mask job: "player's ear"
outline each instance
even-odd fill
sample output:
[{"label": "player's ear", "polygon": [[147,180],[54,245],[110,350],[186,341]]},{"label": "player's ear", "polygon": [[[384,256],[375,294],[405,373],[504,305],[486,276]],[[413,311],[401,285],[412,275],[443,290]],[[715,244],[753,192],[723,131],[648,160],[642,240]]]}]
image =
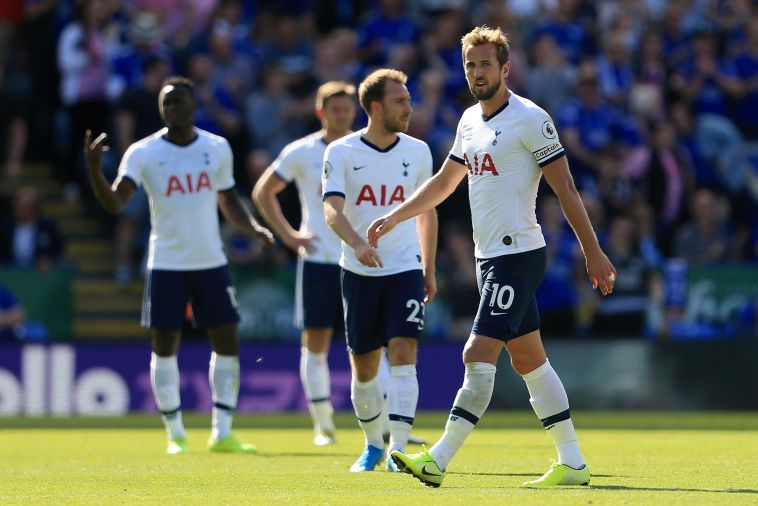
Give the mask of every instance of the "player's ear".
[{"label": "player's ear", "polygon": [[319,118],[319,120],[323,119],[323,108],[317,107],[315,110],[315,114],[318,120]]}]

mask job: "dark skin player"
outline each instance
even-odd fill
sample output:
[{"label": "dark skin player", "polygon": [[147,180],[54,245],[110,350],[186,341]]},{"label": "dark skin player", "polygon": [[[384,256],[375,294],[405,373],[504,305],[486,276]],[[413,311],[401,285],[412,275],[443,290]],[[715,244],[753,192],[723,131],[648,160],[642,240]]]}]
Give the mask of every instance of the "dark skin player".
[{"label": "dark skin player", "polygon": [[[96,196],[105,209],[114,214],[119,214],[131,199],[136,190],[135,183],[128,178],[122,178],[114,190],[103,175],[101,167],[103,153],[110,148],[104,143],[108,136],[103,132],[92,141],[92,132],[88,130],[85,135],[84,149],[89,178]],[[189,145],[197,138],[194,128],[195,99],[189,87],[178,85],[166,85],[159,94],[159,110],[164,123],[168,130],[163,137],[175,145],[184,146]],[[273,243],[273,236],[269,230],[259,224],[241,201],[233,187],[225,191],[218,192],[218,205],[224,217],[243,233],[262,242],[264,248],[269,249]],[[239,343],[236,324],[207,329],[213,349],[219,355],[238,355]],[[172,356],[177,354],[180,340],[180,331],[155,329],[151,329],[153,351],[159,356]]]}]

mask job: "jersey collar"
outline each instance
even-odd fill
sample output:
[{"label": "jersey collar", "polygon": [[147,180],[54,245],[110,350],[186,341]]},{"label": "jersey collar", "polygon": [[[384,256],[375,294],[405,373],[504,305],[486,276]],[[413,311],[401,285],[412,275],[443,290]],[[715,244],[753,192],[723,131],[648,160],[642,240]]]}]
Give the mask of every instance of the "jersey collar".
[{"label": "jersey collar", "polygon": [[388,152],[392,149],[398,144],[400,140],[400,136],[398,135],[395,141],[384,149],[380,148],[374,144],[367,140],[361,135],[360,140],[369,147],[379,152],[385,153]]},{"label": "jersey collar", "polygon": [[481,115],[483,120],[483,121],[487,122],[496,116],[506,108],[509,104],[509,100],[508,100],[499,108],[493,113],[492,114],[488,116],[482,113]]}]

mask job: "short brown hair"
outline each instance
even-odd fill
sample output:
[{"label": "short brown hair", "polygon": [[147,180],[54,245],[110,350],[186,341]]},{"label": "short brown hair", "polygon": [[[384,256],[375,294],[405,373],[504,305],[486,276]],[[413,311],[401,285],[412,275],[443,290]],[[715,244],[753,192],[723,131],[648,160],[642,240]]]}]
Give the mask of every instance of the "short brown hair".
[{"label": "short brown hair", "polygon": [[483,25],[475,28],[461,38],[462,52],[465,61],[465,51],[467,47],[474,47],[485,44],[490,43],[495,46],[497,55],[498,62],[501,67],[509,61],[509,42],[508,38],[500,28],[493,28]]},{"label": "short brown hair", "polygon": [[344,81],[330,81],[321,85],[318,89],[316,95],[316,108],[319,109],[325,108],[330,99],[334,97],[343,96],[354,97],[356,91],[355,86]]},{"label": "short brown hair", "polygon": [[370,114],[370,103],[376,101],[380,101],[384,98],[386,81],[390,80],[398,82],[402,84],[406,84],[408,77],[405,73],[399,70],[388,68],[383,68],[375,71],[368,75],[359,85],[359,100],[362,107],[367,114]]}]

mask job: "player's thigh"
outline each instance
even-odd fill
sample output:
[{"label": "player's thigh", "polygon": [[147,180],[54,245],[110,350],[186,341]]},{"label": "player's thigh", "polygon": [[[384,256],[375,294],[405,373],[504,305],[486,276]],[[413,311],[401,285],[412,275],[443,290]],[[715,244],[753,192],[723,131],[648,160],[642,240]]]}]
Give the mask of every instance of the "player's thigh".
[{"label": "player's thigh", "polygon": [[420,339],[424,326],[425,306],[423,300],[425,295],[424,290],[423,274],[421,270],[411,270],[386,277],[389,284],[383,301],[382,314],[387,335],[391,339],[397,337]]},{"label": "player's thigh", "polygon": [[385,333],[381,313],[382,299],[385,283],[382,277],[376,277],[362,276],[343,269],[341,275],[341,285],[345,324],[345,335],[348,349],[351,354],[360,355],[372,352],[383,347],[386,343],[387,337]]},{"label": "player's thigh", "polygon": [[194,313],[199,322],[208,328],[215,328],[235,325],[239,323],[238,302],[227,264],[219,267],[209,269],[190,271],[191,287],[191,300]]},{"label": "player's thigh", "polygon": [[340,265],[301,261],[298,264],[298,273],[296,281],[296,325],[302,329],[323,329],[332,328],[339,323],[342,317],[342,299],[340,283]]},{"label": "player's thigh", "polygon": [[190,286],[187,271],[153,270],[148,271],[144,290],[141,322],[144,327],[169,331],[180,331],[184,323],[186,312],[186,305],[190,298]]},{"label": "player's thigh", "polygon": [[472,329],[472,334],[499,339],[505,342],[539,328],[539,319],[534,295],[544,275],[545,267],[545,249],[541,249],[483,260],[478,260],[477,271],[480,290],[480,302]]}]

